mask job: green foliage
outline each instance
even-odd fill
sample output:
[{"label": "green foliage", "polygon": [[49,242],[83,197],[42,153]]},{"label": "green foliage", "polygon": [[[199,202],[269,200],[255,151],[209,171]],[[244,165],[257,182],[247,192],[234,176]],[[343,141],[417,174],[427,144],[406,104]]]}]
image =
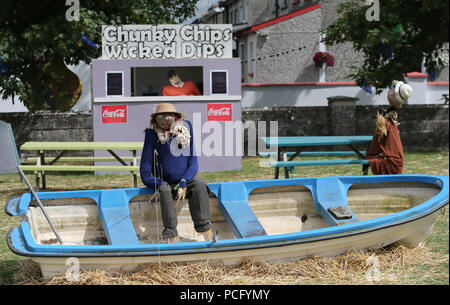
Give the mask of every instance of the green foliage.
[{"label": "green foliage", "polygon": [[60,84],[65,82],[65,73],[52,73],[52,63],[58,64],[62,59],[67,64],[77,64],[81,61],[88,63],[101,55],[101,48],[94,48],[82,40],[82,32],[91,42],[101,45],[101,26],[105,24],[165,24],[178,23],[194,15],[197,0],[182,1],[174,0],[114,0],[96,1],[80,0],[80,16],[79,21],[67,21],[65,12],[71,7],[63,1],[42,0],[38,1],[20,0],[2,0],[0,12],[0,55],[8,72],[0,74],[0,94],[3,99],[13,96],[18,96],[30,110],[37,110],[49,108],[53,110],[60,109],[54,102],[62,96],[56,92],[56,83]]},{"label": "green foliage", "polygon": [[349,0],[340,4],[338,11],[340,17],[322,32],[326,35],[324,42],[329,45],[349,42],[353,42],[353,48],[364,56],[364,62],[362,66],[354,66],[354,72],[350,75],[357,83],[371,85],[376,88],[378,94],[389,85],[395,79],[399,80],[403,79],[405,73],[420,70],[422,59],[425,58],[425,65],[429,73],[436,71],[438,62],[436,58],[444,43],[449,41],[449,0],[379,0],[379,21],[368,21],[366,17],[367,10],[375,8],[370,5],[366,4],[367,0]]}]

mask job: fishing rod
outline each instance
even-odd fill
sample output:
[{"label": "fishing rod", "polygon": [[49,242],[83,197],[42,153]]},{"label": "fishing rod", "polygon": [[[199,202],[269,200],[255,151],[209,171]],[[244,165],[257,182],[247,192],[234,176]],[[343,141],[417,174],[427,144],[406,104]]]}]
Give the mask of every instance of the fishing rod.
[{"label": "fishing rod", "polygon": [[61,238],[53,224],[44,207],[36,193],[26,176],[20,167],[21,166],[16,166],[23,180],[27,185],[37,202],[52,230],[57,238],[57,239],[62,246],[63,243],[62,238]]}]

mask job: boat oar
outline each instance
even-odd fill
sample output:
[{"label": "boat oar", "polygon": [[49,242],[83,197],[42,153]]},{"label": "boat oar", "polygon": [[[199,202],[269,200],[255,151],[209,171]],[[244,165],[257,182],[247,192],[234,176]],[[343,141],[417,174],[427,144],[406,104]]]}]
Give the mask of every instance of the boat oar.
[{"label": "boat oar", "polygon": [[52,230],[56,236],[58,240],[61,245],[63,244],[63,242],[60,236],[56,230],[56,229],[50,219],[45,209],[35,191],[31,185],[29,181],[25,175],[22,170],[18,165],[17,168],[22,178],[25,182],[30,190],[32,194],[36,200],[39,206],[48,222]]}]

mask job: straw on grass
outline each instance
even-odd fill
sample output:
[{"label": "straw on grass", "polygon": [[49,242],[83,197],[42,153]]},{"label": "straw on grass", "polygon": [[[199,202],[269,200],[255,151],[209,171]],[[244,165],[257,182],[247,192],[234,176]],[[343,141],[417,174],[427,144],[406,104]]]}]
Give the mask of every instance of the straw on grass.
[{"label": "straw on grass", "polygon": [[411,273],[415,273],[414,269],[408,268],[415,265],[419,266],[426,264],[431,266],[448,262],[448,256],[432,252],[427,248],[423,246],[408,248],[402,245],[396,244],[385,248],[375,250],[363,251],[351,250],[340,256],[329,258],[312,257],[301,260],[274,264],[252,261],[244,261],[236,266],[222,266],[212,265],[206,262],[186,264],[166,263],[155,263],[144,265],[134,272],[127,273],[109,272],[102,270],[81,271],[77,280],[68,280],[64,274],[45,282],[40,276],[39,267],[29,261],[19,273],[20,277],[16,279],[18,283],[25,284],[78,285],[150,285],[213,285],[244,284],[248,285],[265,284],[301,284],[305,283],[320,284],[394,284],[400,282]]}]

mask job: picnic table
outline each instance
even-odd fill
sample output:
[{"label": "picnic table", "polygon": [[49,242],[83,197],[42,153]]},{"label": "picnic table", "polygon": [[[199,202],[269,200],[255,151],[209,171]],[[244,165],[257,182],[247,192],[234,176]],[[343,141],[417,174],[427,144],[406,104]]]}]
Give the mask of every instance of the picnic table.
[{"label": "picnic table", "polygon": [[[274,161],[269,162],[270,166],[275,168],[275,179],[279,178],[279,169],[283,166],[285,178],[289,178],[289,169],[298,166],[334,165],[358,164],[362,164],[364,168],[369,162],[365,158],[365,152],[357,148],[357,145],[369,145],[372,140],[372,136],[367,136],[296,136],[274,137],[261,137],[267,148],[276,148],[277,152],[274,156],[278,159]],[[360,159],[354,160],[315,160],[293,161],[296,157],[309,156],[324,156],[322,155],[333,156],[341,156],[356,155]],[[316,148],[326,146],[336,146],[343,145],[348,147],[349,151],[318,151]],[[261,155],[274,155],[270,153],[260,154]],[[303,151],[307,148],[314,151]]]},{"label": "picnic table", "polygon": [[[138,150],[142,150],[143,146],[143,142],[26,142],[19,149],[23,151],[28,150],[37,151],[36,165],[21,165],[22,170],[27,171],[34,171],[36,175],[36,185],[39,189],[39,172],[42,179],[42,188],[46,189],[45,171],[102,171],[106,172],[111,171],[130,171],[133,175],[135,188],[137,185],[137,175],[139,168],[137,162],[138,158],[136,154]],[[112,157],[108,158],[104,157],[73,157],[64,159],[64,155],[69,151],[107,151]],[[59,160],[80,161],[118,161],[121,165],[62,165],[56,164]],[[131,159],[127,157],[122,157],[115,153],[119,150],[122,151],[130,151],[132,155]],[[56,157],[52,157],[46,156],[49,151],[59,151]],[[130,160],[130,163],[126,163],[124,160]]]}]

